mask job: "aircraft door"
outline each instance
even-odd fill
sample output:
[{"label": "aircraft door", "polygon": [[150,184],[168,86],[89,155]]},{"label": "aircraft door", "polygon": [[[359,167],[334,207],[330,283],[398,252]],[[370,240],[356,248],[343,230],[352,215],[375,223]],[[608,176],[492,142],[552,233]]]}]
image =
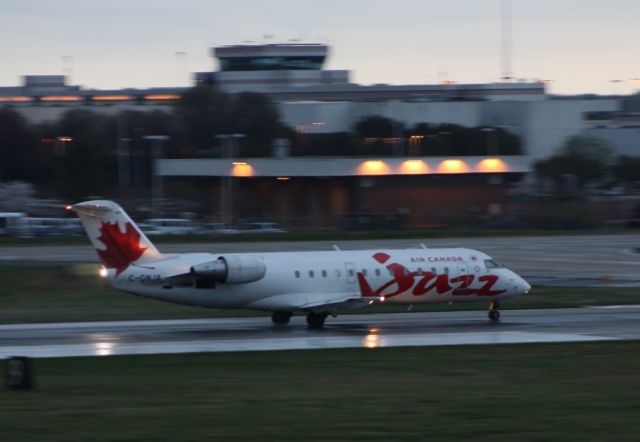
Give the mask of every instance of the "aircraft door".
[{"label": "aircraft door", "polygon": [[469,270],[466,262],[462,261],[456,265],[457,275],[452,279],[457,282],[454,284],[455,288],[465,285],[469,274]]},{"label": "aircraft door", "polygon": [[348,262],[346,264],[345,262],[346,279],[347,281],[350,285],[355,283],[356,281],[356,271],[354,263]]}]

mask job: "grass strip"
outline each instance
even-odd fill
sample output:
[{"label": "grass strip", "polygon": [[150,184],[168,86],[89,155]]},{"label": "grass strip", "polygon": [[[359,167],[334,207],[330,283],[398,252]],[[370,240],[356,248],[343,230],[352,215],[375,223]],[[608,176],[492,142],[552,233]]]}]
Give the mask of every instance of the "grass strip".
[{"label": "grass strip", "polygon": [[34,362],[38,388],[32,392],[0,392],[0,441],[166,440],[283,441],[419,441],[430,440],[527,441],[557,440],[570,441],[636,441],[640,430],[640,342],[364,349],[79,358],[38,360]]}]

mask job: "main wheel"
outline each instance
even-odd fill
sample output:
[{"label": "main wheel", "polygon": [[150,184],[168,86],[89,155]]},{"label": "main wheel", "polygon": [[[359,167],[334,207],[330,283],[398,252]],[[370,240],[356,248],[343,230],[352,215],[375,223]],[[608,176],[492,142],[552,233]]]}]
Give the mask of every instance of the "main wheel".
[{"label": "main wheel", "polygon": [[490,310],[488,313],[489,319],[492,321],[499,321],[500,317],[500,311],[498,310]]},{"label": "main wheel", "polygon": [[274,311],[272,314],[272,321],[274,325],[279,325],[283,326],[288,324],[292,315],[292,312],[286,311]]},{"label": "main wheel", "polygon": [[327,316],[327,313],[321,312],[323,313],[310,312],[307,316],[307,322],[309,327],[312,328],[322,328],[324,324],[325,320]]}]

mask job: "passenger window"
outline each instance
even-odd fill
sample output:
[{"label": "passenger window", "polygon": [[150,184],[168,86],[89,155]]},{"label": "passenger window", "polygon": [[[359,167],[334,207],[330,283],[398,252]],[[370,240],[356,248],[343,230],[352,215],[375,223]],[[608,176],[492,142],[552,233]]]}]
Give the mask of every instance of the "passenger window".
[{"label": "passenger window", "polygon": [[352,277],[354,276],[354,272],[353,269],[349,269],[348,272],[349,276]]},{"label": "passenger window", "polygon": [[327,276],[327,274],[326,270],[322,270],[322,272],[321,273],[323,278],[326,278]]},{"label": "passenger window", "polygon": [[339,278],[340,276],[341,278],[341,271],[338,269],[336,269],[335,272],[335,276]]},{"label": "passenger window", "polygon": [[363,276],[367,276],[367,271],[366,269],[362,269],[362,272]]},{"label": "passenger window", "polygon": [[314,272],[313,270],[309,270],[309,277],[312,278],[314,277]]},{"label": "passenger window", "polygon": [[300,278],[300,272],[296,270],[294,273],[294,274],[296,278]]},{"label": "passenger window", "polygon": [[375,269],[375,274],[376,276],[380,276],[380,269]]},{"label": "passenger window", "polygon": [[390,269],[388,269],[389,275],[392,276],[393,276],[393,271]]},{"label": "passenger window", "polygon": [[449,274],[449,269],[450,268],[446,267],[444,269],[445,274]]},{"label": "passenger window", "polygon": [[437,273],[436,268],[434,267],[433,268],[432,266],[431,271],[435,276]]},{"label": "passenger window", "polygon": [[423,275],[423,271],[421,267],[418,267],[417,272],[419,276],[422,276]]}]

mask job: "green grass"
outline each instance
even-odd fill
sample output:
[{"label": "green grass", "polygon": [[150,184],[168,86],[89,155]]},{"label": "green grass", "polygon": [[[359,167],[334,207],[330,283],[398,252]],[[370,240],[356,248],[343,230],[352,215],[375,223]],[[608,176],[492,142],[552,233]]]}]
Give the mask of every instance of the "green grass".
[{"label": "green grass", "polygon": [[[0,280],[2,284],[0,295],[0,323],[47,322],[148,319],[248,316],[263,315],[265,313],[242,310],[219,310],[180,306],[142,298],[117,291],[109,287],[104,280],[97,276],[97,266],[89,265],[73,266],[51,266],[37,267],[15,266],[0,266]],[[595,288],[567,287],[535,287],[530,294],[503,302],[503,309],[574,307],[589,305],[640,304],[640,290],[635,288],[599,287]],[[486,303],[463,303],[459,304],[418,304],[413,307],[414,311],[486,310]],[[378,313],[407,311],[407,306],[371,306],[364,309],[344,311],[350,313]]]},{"label": "green grass", "polygon": [[640,342],[607,343],[360,349],[182,355],[169,355],[35,360],[38,388],[32,392],[0,392],[0,441],[74,441],[97,440],[124,441],[205,441],[295,441],[414,441],[437,440],[518,441],[636,441],[640,430]]}]

